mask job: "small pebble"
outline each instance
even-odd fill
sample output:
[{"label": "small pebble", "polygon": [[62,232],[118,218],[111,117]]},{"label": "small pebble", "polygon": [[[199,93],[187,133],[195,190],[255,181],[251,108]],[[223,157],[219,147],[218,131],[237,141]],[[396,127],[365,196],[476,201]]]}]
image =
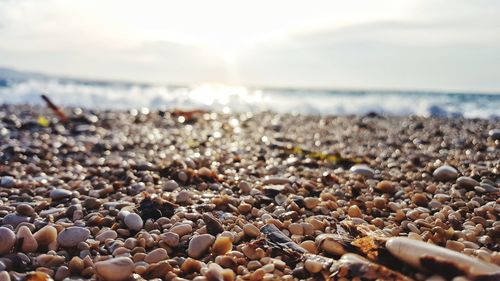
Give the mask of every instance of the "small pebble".
[{"label": "small pebble", "polygon": [[212,247],[212,252],[216,255],[222,255],[228,252],[232,249],[232,242],[230,237],[222,236],[218,236],[220,237],[217,237]]},{"label": "small pebble", "polygon": [[13,177],[9,176],[2,176],[0,182],[0,186],[4,187],[9,188],[13,187],[15,185],[15,181]]},{"label": "small pebble", "polygon": [[192,232],[192,226],[188,224],[180,224],[175,226],[170,229],[170,232],[176,233],[179,237],[181,237]]},{"label": "small pebble", "polygon": [[120,281],[125,280],[130,278],[134,270],[134,265],[133,261],[129,258],[125,257],[120,257],[94,263],[96,264],[94,266],[96,274],[105,280],[110,281]]},{"label": "small pebble", "polygon": [[463,188],[472,189],[476,186],[479,186],[480,183],[472,178],[464,176],[462,176],[457,179],[456,183],[459,188]]},{"label": "small pebble", "polygon": [[156,263],[163,260],[168,259],[168,254],[166,250],[162,248],[158,248],[148,253],[144,260],[146,262],[150,264],[152,263]]},{"label": "small pebble", "polygon": [[22,216],[30,217],[34,214],[34,210],[30,205],[26,204],[19,204],[18,206],[17,204],[16,211],[17,213]]},{"label": "small pebble", "polygon": [[72,194],[73,193],[69,190],[64,189],[60,188],[59,188],[52,190],[50,193],[50,198],[54,200],[59,200],[70,197]]},{"label": "small pebble", "polygon": [[243,230],[245,234],[246,235],[250,237],[255,238],[259,236],[260,235],[260,231],[255,225],[248,223],[243,226]]},{"label": "small pebble", "polygon": [[374,174],[375,176],[375,171],[366,165],[355,165],[351,167],[350,170],[352,173],[361,175],[367,178],[373,178]]},{"label": "small pebble", "polygon": [[76,247],[79,243],[88,239],[90,235],[90,231],[88,229],[81,227],[74,226],[65,229],[60,233],[59,234],[57,238],[58,244],[63,247]]},{"label": "small pebble", "polygon": [[15,233],[11,230],[5,227],[0,227],[0,255],[4,255],[10,252],[11,250],[14,246],[16,239]]},{"label": "small pebble", "polygon": [[385,180],[383,180],[376,185],[376,189],[381,192],[386,193],[394,193],[396,189],[395,190],[395,185],[393,182]]},{"label": "small pebble", "polygon": [[450,166],[446,165],[444,165],[438,168],[433,172],[433,176],[436,180],[441,181],[447,181],[455,179],[459,176],[458,171],[454,168]]},{"label": "small pebble", "polygon": [[173,248],[177,247],[179,244],[179,240],[180,238],[178,234],[173,232],[168,232],[162,235],[162,237],[163,241],[169,246]]},{"label": "small pebble", "polygon": [[25,253],[29,253],[36,252],[38,245],[37,240],[36,240],[28,227],[23,225],[18,230],[17,234],[17,238],[18,240],[22,239],[21,250]]},{"label": "small pebble", "polygon": [[138,214],[134,213],[128,213],[124,218],[124,222],[127,227],[131,230],[138,231],[142,229],[143,225],[143,221],[141,217]]},{"label": "small pebble", "polygon": [[174,191],[179,187],[178,183],[174,180],[170,180],[166,182],[163,189],[166,191],[170,192]]},{"label": "small pebble", "polygon": [[202,235],[195,236],[190,240],[187,252],[190,257],[195,258],[200,258],[208,249],[213,243],[215,239],[215,237],[209,234],[200,234]]}]

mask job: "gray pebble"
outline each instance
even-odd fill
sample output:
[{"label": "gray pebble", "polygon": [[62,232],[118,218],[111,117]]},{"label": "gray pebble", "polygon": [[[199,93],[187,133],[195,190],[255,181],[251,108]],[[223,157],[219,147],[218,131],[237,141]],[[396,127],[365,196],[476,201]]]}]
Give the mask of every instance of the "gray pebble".
[{"label": "gray pebble", "polygon": [[371,178],[374,176],[375,172],[374,170],[369,167],[365,165],[355,165],[351,167],[350,170],[352,173],[361,175],[367,178]]},{"label": "gray pebble", "polygon": [[51,199],[56,200],[58,200],[66,198],[71,196],[72,192],[68,190],[60,188],[59,188],[51,191],[50,194]]},{"label": "gray pebble", "polygon": [[57,240],[59,245],[63,247],[76,247],[79,243],[88,239],[90,235],[90,231],[88,229],[81,227],[74,226],[72,227],[67,228],[60,233],[59,234]]}]

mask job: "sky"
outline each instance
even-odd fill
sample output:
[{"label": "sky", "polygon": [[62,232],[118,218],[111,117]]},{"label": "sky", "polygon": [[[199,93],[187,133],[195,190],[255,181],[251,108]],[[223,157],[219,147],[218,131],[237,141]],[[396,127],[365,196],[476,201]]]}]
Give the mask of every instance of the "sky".
[{"label": "sky", "polygon": [[35,0],[0,0],[0,66],[59,75],[96,79],[126,80],[157,83],[192,84],[211,82],[272,87],[432,90],[488,92],[500,92],[500,1],[490,0],[465,1],[461,0],[375,0],[326,1],[252,0],[177,1]]}]

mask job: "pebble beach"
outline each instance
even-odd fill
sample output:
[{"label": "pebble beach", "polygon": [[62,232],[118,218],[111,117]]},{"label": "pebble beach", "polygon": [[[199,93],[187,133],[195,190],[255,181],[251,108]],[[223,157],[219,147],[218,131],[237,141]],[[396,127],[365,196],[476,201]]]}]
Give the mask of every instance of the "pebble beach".
[{"label": "pebble beach", "polygon": [[43,106],[0,105],[0,280],[194,280],[198,281],[265,280],[420,280],[435,281],[500,280],[500,124],[497,119],[435,118],[411,116],[391,117],[369,114],[361,116],[315,116],[266,112],[225,114],[205,111],[115,110],[96,110],[64,108],[69,120],[61,120]]}]

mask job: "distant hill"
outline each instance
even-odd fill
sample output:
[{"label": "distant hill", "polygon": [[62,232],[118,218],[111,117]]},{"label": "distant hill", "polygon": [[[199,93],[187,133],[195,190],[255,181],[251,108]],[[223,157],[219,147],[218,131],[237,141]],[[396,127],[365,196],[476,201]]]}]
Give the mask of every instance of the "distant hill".
[{"label": "distant hill", "polygon": [[31,78],[48,78],[49,76],[36,72],[27,72],[5,67],[0,67],[0,78],[3,79],[11,79],[15,80]]}]

